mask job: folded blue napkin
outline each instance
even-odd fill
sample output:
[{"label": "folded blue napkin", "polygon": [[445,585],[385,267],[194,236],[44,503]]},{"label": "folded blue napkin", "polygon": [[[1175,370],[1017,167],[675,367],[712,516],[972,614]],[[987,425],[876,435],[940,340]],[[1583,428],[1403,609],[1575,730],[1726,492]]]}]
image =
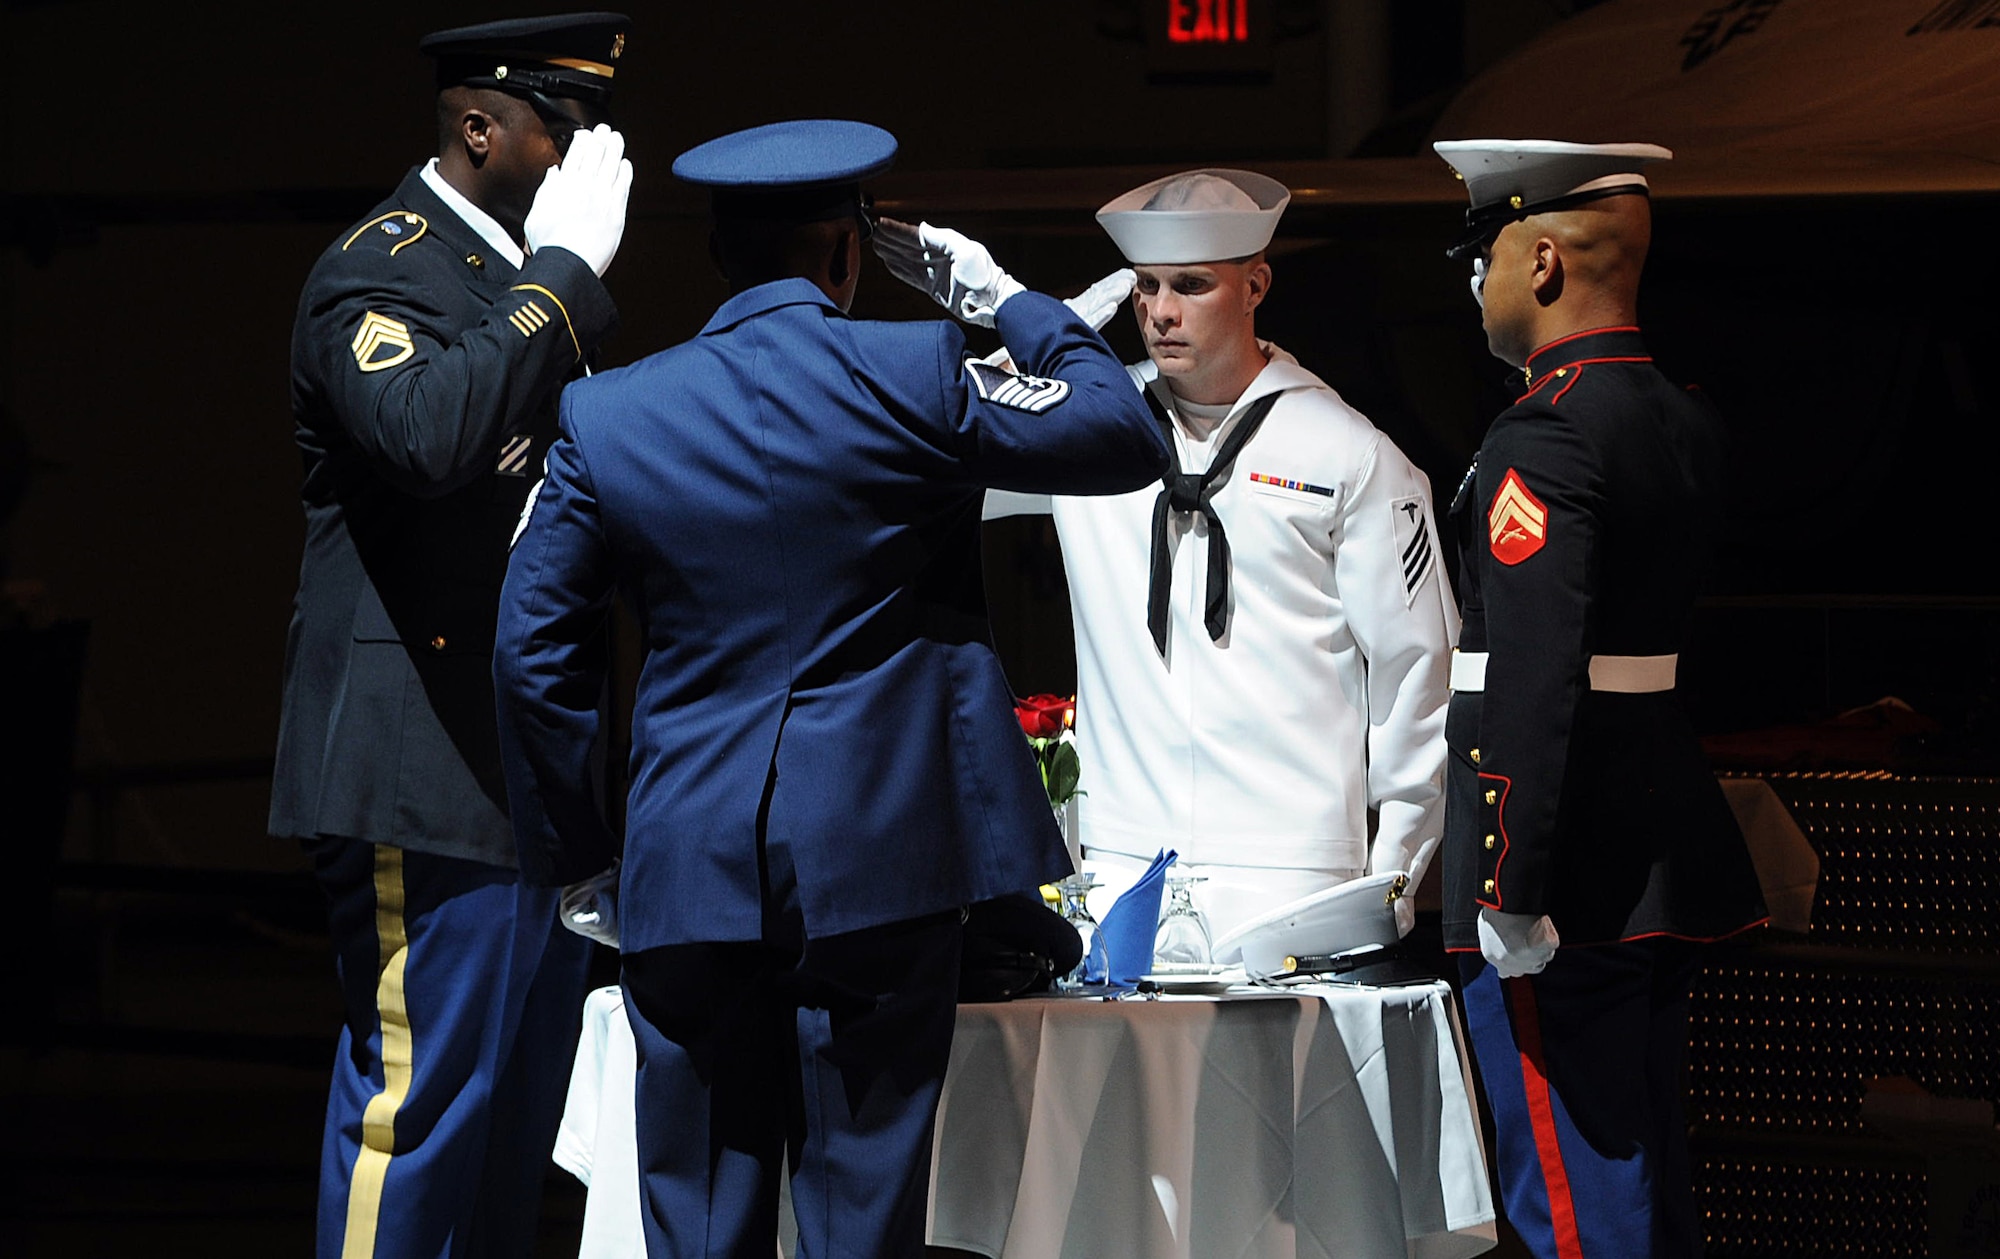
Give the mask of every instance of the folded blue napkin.
[{"label": "folded blue napkin", "polygon": [[1177,860],[1177,852],[1162,848],[1145,872],[1108,910],[1101,925],[1101,936],[1104,942],[1108,969],[1107,982],[1120,987],[1134,987],[1141,977],[1151,972],[1166,869]]}]

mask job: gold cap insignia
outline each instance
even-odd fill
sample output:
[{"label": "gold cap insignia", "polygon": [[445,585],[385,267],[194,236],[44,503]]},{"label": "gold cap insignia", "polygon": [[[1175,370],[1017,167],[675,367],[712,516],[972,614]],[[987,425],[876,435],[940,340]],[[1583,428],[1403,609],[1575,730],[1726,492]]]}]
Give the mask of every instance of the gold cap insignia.
[{"label": "gold cap insignia", "polygon": [[625,47],[626,37],[623,32],[615,34],[610,53],[610,58],[615,60],[621,57]]},{"label": "gold cap insignia", "polygon": [[371,311],[366,314],[351,344],[359,369],[364,372],[379,371],[403,362],[413,354],[414,346],[407,325],[390,317]]}]

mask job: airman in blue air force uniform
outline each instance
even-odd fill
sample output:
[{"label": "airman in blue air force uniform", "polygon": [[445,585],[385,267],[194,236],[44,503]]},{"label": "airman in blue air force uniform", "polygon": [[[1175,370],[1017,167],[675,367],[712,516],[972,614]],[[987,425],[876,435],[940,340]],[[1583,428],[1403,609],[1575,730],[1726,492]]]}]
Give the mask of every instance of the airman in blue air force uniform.
[{"label": "airman in blue air force uniform", "polygon": [[1702,397],[1672,384],[1655,368],[1636,323],[1636,291],[1651,229],[1644,164],[1671,156],[1653,145],[1581,145],[1544,141],[1459,141],[1435,146],[1466,183],[1473,205],[1454,257],[1476,253],[1474,285],[1493,353],[1525,371],[1524,394],[1492,424],[1450,510],[1459,541],[1462,630],[1449,709],[1444,901],[1446,946],[1460,954],[1469,1029],[1495,1118],[1501,1185],[1509,1218],[1535,1255],[1566,1258],[1698,1255],[1702,1240],[1689,1189],[1681,1075],[1696,944],[1742,932],[1765,918],[1755,873],[1738,829],[1672,690],[1700,573],[1719,532],[1725,433]]},{"label": "airman in blue air force uniform", "polygon": [[848,317],[868,231],[857,182],[887,167],[895,141],[865,123],[780,123],[720,138],[680,156],[675,174],[713,189],[716,255],[733,292],[695,339],[569,389],[545,484],[510,562],[495,659],[507,777],[524,870],[549,882],[572,882],[605,867],[616,849],[580,772],[599,733],[600,629],[615,588],[637,608],[646,647],[633,718],[634,763],[618,901],[626,1006],[638,1047],[637,1125],[649,1255],[770,1255],[787,1143],[803,1255],[888,1259],[922,1252],[932,1124],[953,1028],[961,906],[1065,874],[1069,864],[990,641],[977,554],[983,491],[1123,492],[1158,479],[1167,458],[1161,434],[1108,346],[1061,302],[1023,290],[973,241],[944,257],[967,315],[996,324],[1023,376],[967,361],[963,336],[952,323],[874,323]]},{"label": "airman in blue air force uniform", "polygon": [[305,841],[327,894],[346,1015],[325,1124],[318,1237],[321,1257],[526,1255],[576,1034],[588,944],[555,927],[556,893],[519,880],[505,808],[491,684],[493,629],[509,544],[554,434],[556,397],[615,324],[615,309],[600,277],[620,239],[630,170],[605,110],[627,23],[621,14],[506,21],[431,35],[420,47],[438,60],[440,152],[320,256],[301,296],[291,349],[294,414],[304,467],[305,548],[288,642],[270,831]]}]

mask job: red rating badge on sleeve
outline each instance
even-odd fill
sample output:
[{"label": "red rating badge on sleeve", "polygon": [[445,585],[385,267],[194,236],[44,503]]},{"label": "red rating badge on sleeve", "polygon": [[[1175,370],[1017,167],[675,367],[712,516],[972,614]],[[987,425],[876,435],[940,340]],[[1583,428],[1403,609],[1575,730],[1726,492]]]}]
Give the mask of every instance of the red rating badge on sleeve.
[{"label": "red rating badge on sleeve", "polygon": [[1491,550],[1495,558],[1508,566],[1519,564],[1540,550],[1546,542],[1548,519],[1547,508],[1527,487],[1514,469],[1509,468],[1489,510],[1488,519]]}]

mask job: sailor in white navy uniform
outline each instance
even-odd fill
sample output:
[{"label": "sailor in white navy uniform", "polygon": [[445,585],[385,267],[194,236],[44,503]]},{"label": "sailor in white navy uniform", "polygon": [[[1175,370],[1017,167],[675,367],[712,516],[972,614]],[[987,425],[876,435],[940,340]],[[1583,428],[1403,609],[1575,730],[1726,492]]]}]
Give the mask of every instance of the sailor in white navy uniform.
[{"label": "sailor in white navy uniform", "polygon": [[1690,1186],[1681,1081],[1695,943],[1734,934],[1766,917],[1744,841],[1673,693],[1677,658],[1705,559],[1719,528],[1725,432],[1702,397],[1671,383],[1655,368],[1635,319],[1638,282],[1651,234],[1644,165],[1671,156],[1658,146],[1467,140],[1436,145],[1471,194],[1467,232],[1451,253],[1472,257],[1491,352],[1525,371],[1522,397],[1494,421],[1450,510],[1461,551],[1462,642],[1452,670],[1444,889],[1445,945],[1460,955],[1469,1030],[1494,1115],[1501,1187],[1509,1219],[1537,1257],[1686,1256],[1701,1252]]},{"label": "sailor in white navy uniform", "polygon": [[[1162,847],[1177,850],[1216,938],[1262,912],[1369,872],[1406,871],[1418,882],[1441,835],[1445,682],[1457,616],[1434,540],[1429,482],[1393,443],[1287,352],[1255,337],[1254,314],[1272,284],[1265,252],[1291,194],[1281,183],[1245,170],[1194,170],[1149,183],[1106,204],[1096,216],[1137,272],[1132,304],[1150,357],[1127,369],[1172,438],[1177,464],[1162,484],[1111,497],[988,495],[988,515],[1052,510],[1062,545],[1074,615],[1078,664],[1077,736],[1085,780],[1077,818],[1084,858],[1110,894],[1129,884]],[[1414,920],[1408,897],[1398,905],[1402,931]],[[1371,850],[1368,811],[1380,813]]]}]

